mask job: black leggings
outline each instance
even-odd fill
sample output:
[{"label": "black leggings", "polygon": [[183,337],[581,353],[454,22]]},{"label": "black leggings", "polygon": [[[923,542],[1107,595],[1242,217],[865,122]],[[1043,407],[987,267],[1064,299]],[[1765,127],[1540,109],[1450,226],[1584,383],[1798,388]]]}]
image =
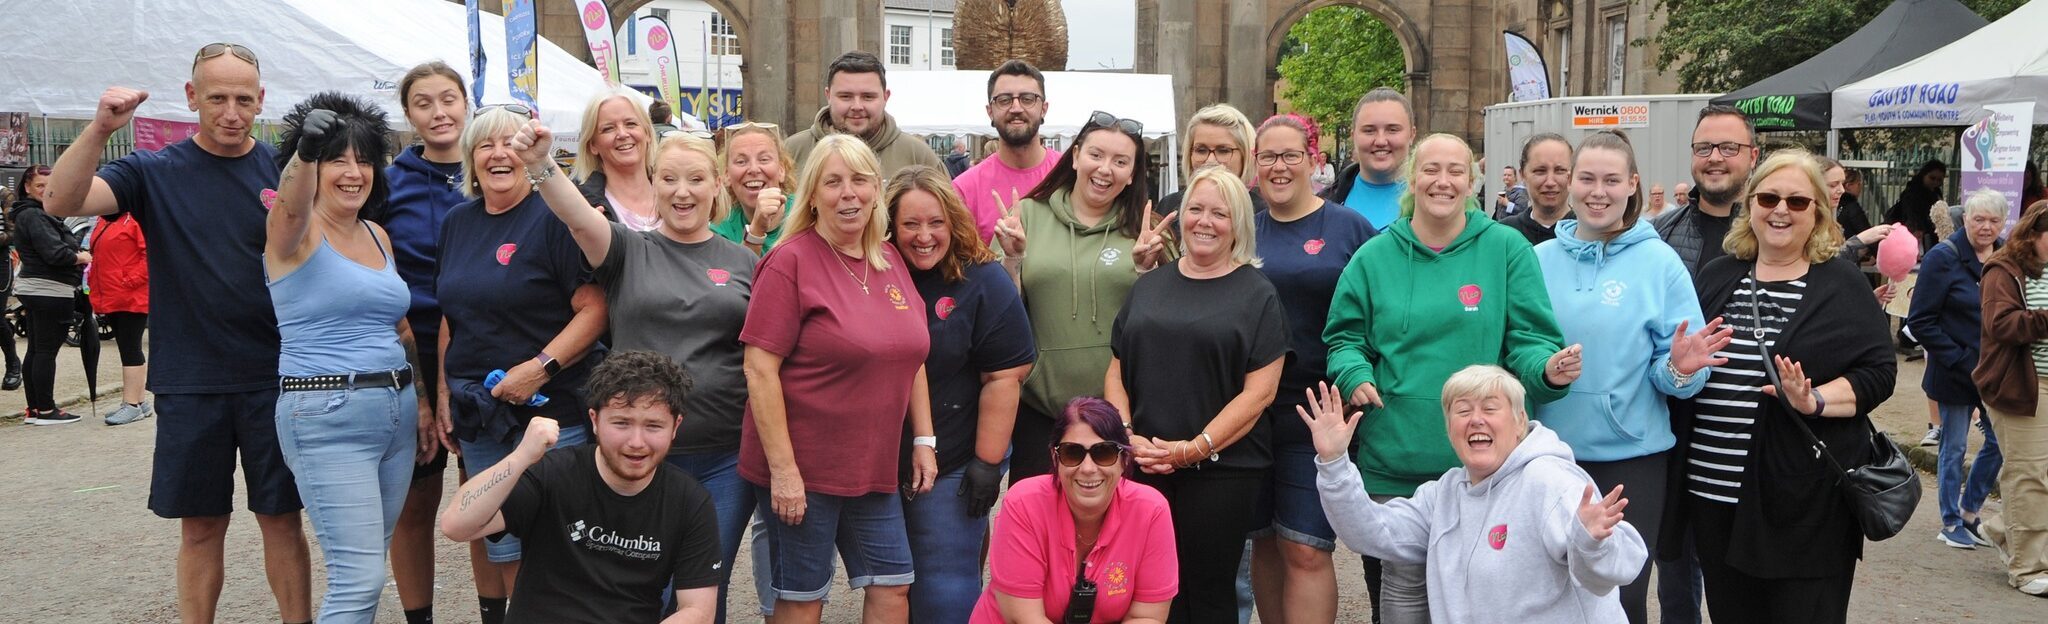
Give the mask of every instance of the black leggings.
[{"label": "black leggings", "polygon": [[120,355],[121,365],[125,367],[145,366],[146,361],[143,337],[148,317],[147,313],[114,312],[107,315],[108,321],[114,332]]},{"label": "black leggings", "polygon": [[[0,351],[4,351],[6,372],[13,373],[18,372],[21,366],[21,361],[17,352],[16,337],[8,314],[0,313]],[[13,295],[11,290],[0,290],[0,303]],[[5,271],[4,262],[0,262],[0,271]],[[4,281],[5,277],[0,277],[0,281]]]},{"label": "black leggings", "polygon": [[1236,581],[1242,559],[1246,536],[1252,529],[1259,510],[1255,509],[1267,479],[1265,470],[1236,470],[1211,467],[1203,469],[1183,469],[1167,475],[1135,474],[1135,480],[1155,488],[1167,499],[1172,516],[1179,562],[1180,591],[1172,601],[1167,622],[1175,624],[1235,624],[1238,616]]},{"label": "black leggings", "polygon": [[75,309],[74,299],[69,297],[17,296],[27,311],[29,335],[28,352],[23,368],[28,406],[31,410],[48,411],[56,409],[53,395],[57,353],[64,343],[64,338]]}]

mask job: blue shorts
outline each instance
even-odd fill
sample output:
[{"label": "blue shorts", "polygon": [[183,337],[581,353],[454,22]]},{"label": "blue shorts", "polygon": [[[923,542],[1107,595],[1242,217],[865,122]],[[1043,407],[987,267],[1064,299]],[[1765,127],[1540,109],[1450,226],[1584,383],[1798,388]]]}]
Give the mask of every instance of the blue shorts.
[{"label": "blue shorts", "polygon": [[829,593],[835,549],[844,564],[851,589],[871,586],[904,586],[912,584],[914,575],[900,494],[894,493],[844,497],[807,492],[804,520],[794,527],[783,522],[773,513],[770,489],[756,486],[758,513],[767,519],[774,591],[780,600],[800,602],[823,601]]},{"label": "blue shorts", "polygon": [[276,427],[278,389],[274,387],[247,392],[204,394],[157,394],[156,404],[158,415],[148,508],[158,516],[168,518],[228,516],[232,511],[233,477],[239,456],[248,493],[248,510],[261,516],[299,512],[302,508],[297,486],[279,445]]},{"label": "blue shorts", "polygon": [[1251,537],[1258,538],[1276,535],[1285,540],[1329,552],[1335,551],[1335,535],[1322,506],[1316,482],[1315,451],[1309,444],[1282,443],[1274,445],[1274,461],[1264,495],[1270,498],[1271,521],[1264,527],[1253,532]]}]

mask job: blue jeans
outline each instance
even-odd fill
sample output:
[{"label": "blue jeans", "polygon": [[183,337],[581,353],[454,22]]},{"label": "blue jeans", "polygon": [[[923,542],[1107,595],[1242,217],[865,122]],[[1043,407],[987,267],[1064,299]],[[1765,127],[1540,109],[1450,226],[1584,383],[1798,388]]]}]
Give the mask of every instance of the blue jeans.
[{"label": "blue jeans", "polygon": [[[671,454],[665,459],[668,463],[679,468],[699,481],[712,496],[716,512],[724,574],[719,590],[716,622],[723,624],[726,620],[726,602],[731,572],[742,535],[755,509],[753,487],[738,475],[738,451],[690,453]],[[665,592],[664,596],[672,600],[672,593]]]},{"label": "blue jeans", "polygon": [[904,518],[917,582],[911,586],[909,598],[913,622],[967,622],[982,592],[980,556],[989,525],[987,516],[972,517],[966,498],[959,493],[966,469],[965,465],[938,477],[931,491],[903,503]]},{"label": "blue jeans", "polygon": [[1963,473],[1963,459],[1966,452],[1971,413],[1978,408],[1974,405],[1955,405],[1943,403],[1938,406],[1942,430],[1939,443],[1937,497],[1943,529],[1962,525],[1962,511],[1975,512],[1981,508],[1991,489],[1995,486],[1998,473],[2003,464],[2003,456],[1988,415],[1977,421],[1984,434],[1985,441],[1969,471],[1967,482]]},{"label": "blue jeans", "polygon": [[845,566],[850,587],[856,589],[875,586],[902,586],[914,584],[914,575],[900,496],[895,492],[846,497],[807,492],[803,520],[793,527],[773,517],[769,488],[756,486],[757,508],[767,518],[774,591],[778,599],[794,602],[821,602],[829,593],[835,551]]},{"label": "blue jeans", "polygon": [[276,430],[285,462],[297,476],[297,488],[324,555],[328,584],[318,619],[322,623],[371,623],[375,618],[385,576],[385,557],[409,486],[417,440],[417,399],[411,387],[281,392],[276,402]]},{"label": "blue jeans", "polygon": [[[510,443],[491,440],[458,440],[463,458],[463,465],[470,478],[488,471],[504,460],[518,445],[525,435],[526,427],[522,425],[510,433]],[[498,540],[484,539],[489,561],[493,563],[509,563],[521,560],[521,541],[515,536],[508,534]],[[585,424],[572,427],[562,427],[559,431],[557,441],[553,448],[564,448],[582,445],[590,442],[589,426]]]}]

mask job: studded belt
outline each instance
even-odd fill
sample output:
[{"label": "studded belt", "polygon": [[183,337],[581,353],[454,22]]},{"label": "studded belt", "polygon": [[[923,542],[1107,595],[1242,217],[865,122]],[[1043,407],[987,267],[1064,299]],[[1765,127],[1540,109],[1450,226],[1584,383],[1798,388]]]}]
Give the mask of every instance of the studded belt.
[{"label": "studded belt", "polygon": [[280,376],[280,391],[315,391],[389,387],[402,388],[410,384],[414,375],[410,368],[396,370],[303,377]]}]

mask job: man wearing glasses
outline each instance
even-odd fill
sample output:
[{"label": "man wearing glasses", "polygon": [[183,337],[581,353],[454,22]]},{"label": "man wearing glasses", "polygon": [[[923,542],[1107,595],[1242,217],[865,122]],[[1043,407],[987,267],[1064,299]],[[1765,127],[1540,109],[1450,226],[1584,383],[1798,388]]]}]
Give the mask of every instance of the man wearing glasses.
[{"label": "man wearing glasses", "polygon": [[1001,219],[1003,206],[1013,206],[1018,198],[1031,192],[1059,160],[1060,154],[1043,146],[1039,133],[1048,111],[1042,72],[1025,61],[1013,59],[1007,61],[991,72],[987,89],[987,111],[990,121],[1002,142],[993,155],[954,178],[953,182],[974,220],[985,243],[992,240],[997,221]]},{"label": "man wearing glasses", "polygon": [[199,50],[184,90],[188,107],[199,115],[198,135],[155,152],[135,152],[93,172],[110,137],[129,124],[149,92],[112,86],[100,98],[95,117],[53,167],[46,210],[59,217],[133,213],[151,247],[148,263],[153,297],[150,389],[156,393],[159,414],[149,508],[160,517],[181,519],[182,538],[177,561],[178,608],[183,623],[213,622],[224,575],[224,539],[229,526],[238,453],[248,488],[248,505],[262,532],[267,577],[284,622],[311,622],[309,550],[301,528],[301,501],[277,441],[275,423],[280,339],[261,264],[266,214],[263,198],[280,185],[275,149],[250,136],[264,102],[258,58],[246,46],[217,42]]},{"label": "man wearing glasses", "polygon": [[1758,159],[1755,128],[1742,112],[1732,106],[1711,104],[1700,111],[1690,147],[1693,188],[1688,205],[1676,210],[1667,211],[1652,219],[1652,224],[1660,236],[1677,251],[1689,272],[1696,275],[1702,265],[1725,254],[1721,242],[1729,230],[1740,195]]},{"label": "man wearing glasses", "polygon": [[799,169],[803,167],[817,142],[830,134],[841,133],[857,136],[874,151],[885,177],[893,176],[896,171],[911,165],[927,165],[943,171],[944,165],[935,152],[918,137],[903,133],[885,110],[889,97],[884,66],[874,54],[857,50],[844,53],[829,66],[826,94],[827,106],[819,111],[811,128],[790,136],[784,143]]}]

